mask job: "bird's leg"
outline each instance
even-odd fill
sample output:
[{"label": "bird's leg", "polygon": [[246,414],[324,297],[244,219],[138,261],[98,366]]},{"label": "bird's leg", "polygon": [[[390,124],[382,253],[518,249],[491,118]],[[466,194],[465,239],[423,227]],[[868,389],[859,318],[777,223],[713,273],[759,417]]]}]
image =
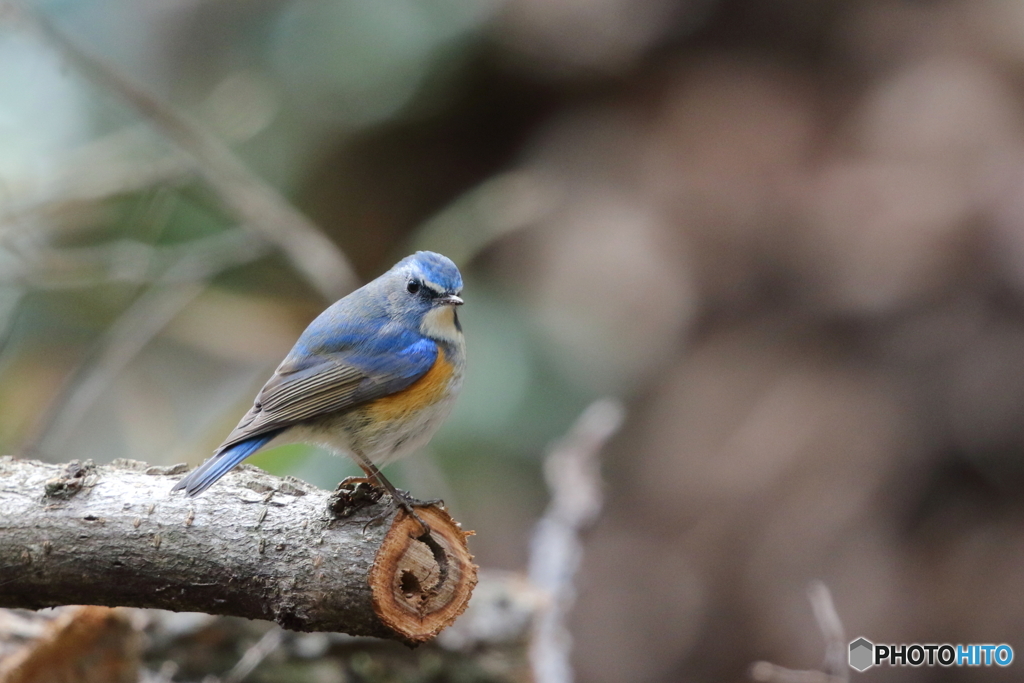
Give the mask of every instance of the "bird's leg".
[{"label": "bird's leg", "polygon": [[386,490],[391,497],[394,505],[400,508],[416,520],[424,530],[424,535],[428,535],[432,529],[415,512],[413,507],[417,505],[424,506],[432,504],[432,502],[425,503],[414,499],[399,491],[383,474],[375,464],[358,451],[353,450],[352,453],[357,465],[362,469],[368,479]]},{"label": "bird's leg", "polygon": [[367,477],[353,477],[347,478],[356,482],[365,481],[380,488],[384,488],[388,493],[394,496],[399,505],[408,512],[411,511],[406,506],[410,508],[421,507],[428,507],[438,505],[444,506],[444,500],[439,498],[426,500],[415,498],[408,492],[393,486],[378,468],[371,463],[372,470],[363,470]]}]

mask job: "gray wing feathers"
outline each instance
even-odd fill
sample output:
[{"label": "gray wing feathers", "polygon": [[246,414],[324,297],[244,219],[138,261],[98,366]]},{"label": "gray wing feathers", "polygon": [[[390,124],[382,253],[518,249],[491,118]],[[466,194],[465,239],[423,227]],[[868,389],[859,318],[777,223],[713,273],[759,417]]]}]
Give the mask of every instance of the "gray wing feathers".
[{"label": "gray wing feathers", "polygon": [[295,373],[276,372],[259,393],[253,406],[219,448],[219,452],[250,437],[321,414],[343,410],[365,399],[355,395],[366,377],[358,368],[334,361],[327,361]]}]

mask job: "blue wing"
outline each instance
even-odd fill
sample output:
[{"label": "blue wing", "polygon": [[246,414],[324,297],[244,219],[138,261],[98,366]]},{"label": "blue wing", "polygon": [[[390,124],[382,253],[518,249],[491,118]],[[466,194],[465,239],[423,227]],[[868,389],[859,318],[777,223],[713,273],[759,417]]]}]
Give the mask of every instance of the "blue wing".
[{"label": "blue wing", "polygon": [[430,369],[436,360],[438,352],[436,343],[417,334],[401,329],[388,334],[366,335],[339,334],[332,344],[315,353],[307,353],[301,340],[258,394],[253,406],[221,446],[218,452],[257,435],[276,430],[322,415],[338,412],[408,387]]},{"label": "blue wing", "polygon": [[430,370],[439,354],[436,343],[415,333],[402,329],[368,335],[365,331],[348,327],[334,328],[340,330],[327,339],[319,335],[314,351],[306,342],[310,335],[305,333],[257,396],[253,406],[210,459],[179,482],[173,490],[185,489],[190,496],[201,493],[231,469],[291,425],[320,416],[341,411],[406,388]]}]

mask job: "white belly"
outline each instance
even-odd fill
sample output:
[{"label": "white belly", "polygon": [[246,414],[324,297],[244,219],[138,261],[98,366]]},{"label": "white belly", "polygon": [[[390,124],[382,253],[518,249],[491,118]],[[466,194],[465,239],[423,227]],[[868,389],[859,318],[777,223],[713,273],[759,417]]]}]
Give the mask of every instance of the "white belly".
[{"label": "white belly", "polygon": [[318,445],[340,455],[349,456],[355,449],[377,465],[382,466],[413,453],[427,444],[434,434],[450,413],[461,385],[462,377],[455,377],[447,397],[400,420],[367,424],[365,413],[358,407],[342,414],[321,417],[316,422],[294,425],[279,435],[263,448],[268,448],[291,443],[305,443]]}]

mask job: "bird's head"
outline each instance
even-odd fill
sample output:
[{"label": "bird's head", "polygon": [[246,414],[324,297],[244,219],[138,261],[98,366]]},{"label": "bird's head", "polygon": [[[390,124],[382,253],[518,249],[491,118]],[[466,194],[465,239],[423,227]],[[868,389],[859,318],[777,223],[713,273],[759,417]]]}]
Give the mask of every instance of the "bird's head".
[{"label": "bird's head", "polygon": [[431,338],[442,341],[459,342],[462,338],[462,329],[455,309],[463,303],[461,296],[463,284],[461,274],[453,262],[445,256],[432,252],[420,251],[400,261],[387,273],[389,309],[392,318],[398,320]]}]

